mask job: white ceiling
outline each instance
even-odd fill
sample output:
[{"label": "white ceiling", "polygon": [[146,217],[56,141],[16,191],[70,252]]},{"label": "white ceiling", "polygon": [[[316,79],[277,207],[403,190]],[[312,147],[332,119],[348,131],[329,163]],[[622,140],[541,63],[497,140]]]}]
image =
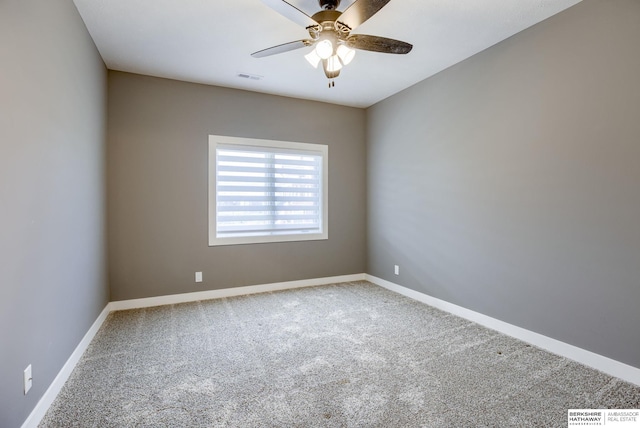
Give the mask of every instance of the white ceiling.
[{"label": "white ceiling", "polygon": [[[252,52],[287,42],[308,38],[307,31],[257,0],[74,0],[77,7],[108,69],[326,102],[357,107],[368,107],[545,19],[577,3],[582,0],[392,0],[372,18],[354,30],[352,34],[368,34],[403,40],[415,46],[407,56],[358,51],[353,61],[343,69],[333,88],[329,89],[322,69],[313,69],[303,57],[311,47],[259,59],[250,56]],[[287,0],[292,4],[311,15],[320,9],[316,0]],[[238,74],[260,76],[259,80],[240,78]],[[343,10],[355,0],[343,0],[339,10]]]}]

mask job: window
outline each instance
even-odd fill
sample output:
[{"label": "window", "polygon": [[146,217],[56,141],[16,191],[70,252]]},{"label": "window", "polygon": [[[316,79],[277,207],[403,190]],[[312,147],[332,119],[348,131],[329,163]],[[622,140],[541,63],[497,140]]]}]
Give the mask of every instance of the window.
[{"label": "window", "polygon": [[328,146],[324,145],[263,140],[210,135],[209,140],[209,246],[257,243],[328,239],[327,220],[327,170]]}]

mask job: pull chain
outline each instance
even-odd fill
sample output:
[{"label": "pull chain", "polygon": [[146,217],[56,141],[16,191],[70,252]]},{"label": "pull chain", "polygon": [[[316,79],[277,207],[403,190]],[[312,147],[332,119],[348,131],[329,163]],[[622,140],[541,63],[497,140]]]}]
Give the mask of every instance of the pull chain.
[{"label": "pull chain", "polygon": [[335,86],[335,82],[334,80],[330,80],[328,83],[328,87],[331,88]]}]

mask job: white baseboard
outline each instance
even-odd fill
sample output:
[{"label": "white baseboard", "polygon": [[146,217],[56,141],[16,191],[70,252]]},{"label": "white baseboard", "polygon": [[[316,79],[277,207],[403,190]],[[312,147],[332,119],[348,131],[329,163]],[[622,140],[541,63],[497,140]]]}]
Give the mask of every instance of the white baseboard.
[{"label": "white baseboard", "polygon": [[108,304],[99,315],[82,339],[53,381],[43,395],[33,410],[23,424],[21,428],[36,428],[57,396],[85,351],[100,328],[110,312]]},{"label": "white baseboard", "polygon": [[365,279],[375,284],[431,306],[461,317],[528,343],[558,355],[575,361],[610,375],[640,386],[640,369],[592,352],[528,330],[442,300],[371,275],[365,274]]},{"label": "white baseboard", "polygon": [[111,311],[150,307],[181,303],[252,294],[274,291],[306,287],[335,283],[365,280],[365,274],[357,274],[293,281],[275,283],[204,291],[154,297],[110,302],[109,307]]}]

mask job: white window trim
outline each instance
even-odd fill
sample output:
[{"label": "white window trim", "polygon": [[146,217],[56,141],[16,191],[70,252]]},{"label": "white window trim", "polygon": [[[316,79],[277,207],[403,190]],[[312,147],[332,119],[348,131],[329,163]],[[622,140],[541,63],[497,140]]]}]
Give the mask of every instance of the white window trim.
[{"label": "white window trim", "polygon": [[[209,246],[214,246],[284,242],[319,240],[328,240],[328,145],[281,141],[213,135],[209,135],[208,171],[209,189],[208,200],[209,211],[208,215],[209,235]],[[216,183],[217,173],[216,150],[218,146],[224,144],[283,149],[302,150],[320,152],[323,158],[322,167],[322,233],[251,236],[241,237],[226,237],[220,238],[216,236],[217,222],[217,206]]]}]

